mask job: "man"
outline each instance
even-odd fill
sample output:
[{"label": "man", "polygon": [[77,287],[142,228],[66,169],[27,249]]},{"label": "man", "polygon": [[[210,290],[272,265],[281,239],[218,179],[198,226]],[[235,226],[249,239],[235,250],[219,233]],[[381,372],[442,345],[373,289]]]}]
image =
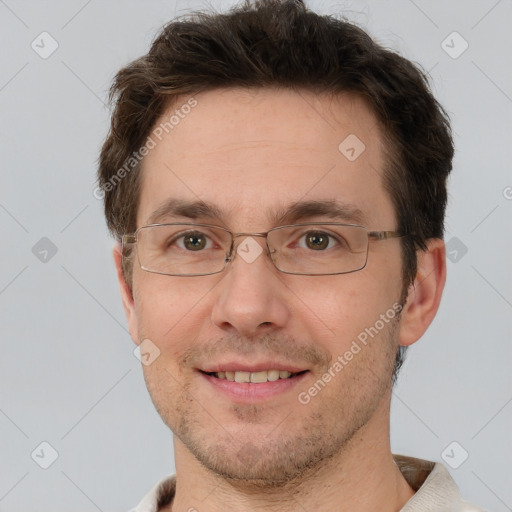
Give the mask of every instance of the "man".
[{"label": "man", "polygon": [[149,53],[118,72],[110,95],[115,104],[110,132],[100,155],[99,184],[105,195],[107,225],[118,240],[114,257],[131,336],[141,348],[145,380],[156,409],[174,434],[176,475],[159,481],[135,510],[139,511],[373,511],[480,510],[462,501],[451,476],[441,464],[392,454],[389,441],[389,414],[392,386],[407,348],[422,336],[438,310],[446,274],[443,222],[453,147],[447,117],[428,89],[425,78],[412,63],[374,43],[366,33],[351,24],[311,12],[298,0],[264,0],[245,4],[225,14],[200,14],[169,23],[154,42]]}]

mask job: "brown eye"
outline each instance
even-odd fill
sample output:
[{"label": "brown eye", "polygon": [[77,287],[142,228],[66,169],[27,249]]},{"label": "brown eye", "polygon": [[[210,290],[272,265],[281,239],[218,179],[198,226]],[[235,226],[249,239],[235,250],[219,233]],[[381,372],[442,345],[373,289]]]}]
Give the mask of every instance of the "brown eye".
[{"label": "brown eye", "polygon": [[306,233],[305,238],[306,246],[313,250],[322,250],[326,249],[329,245],[329,241],[330,237],[326,233],[320,232],[311,232],[307,234]]},{"label": "brown eye", "polygon": [[184,247],[188,250],[195,251],[203,250],[206,246],[207,241],[205,236],[200,233],[195,234],[188,234],[183,237],[183,243]]}]

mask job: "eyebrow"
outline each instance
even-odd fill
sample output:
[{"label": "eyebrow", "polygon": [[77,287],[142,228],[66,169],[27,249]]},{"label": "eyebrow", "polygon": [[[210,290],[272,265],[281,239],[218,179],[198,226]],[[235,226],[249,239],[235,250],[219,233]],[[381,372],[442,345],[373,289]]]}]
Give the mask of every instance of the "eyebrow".
[{"label": "eyebrow", "polygon": [[294,223],[319,216],[327,218],[334,221],[340,221],[365,225],[367,221],[366,217],[362,210],[350,204],[345,204],[335,200],[310,200],[308,201],[300,201],[292,203],[285,208],[274,212],[273,219],[277,224]]},{"label": "eyebrow", "polygon": [[[333,221],[338,221],[366,225],[367,219],[363,211],[352,205],[333,200],[310,200],[294,202],[283,208],[271,210],[269,217],[274,226],[295,223],[316,217],[323,217]],[[146,224],[159,224],[177,217],[195,220],[221,221],[226,220],[228,216],[214,204],[199,200],[193,201],[171,198],[162,203],[148,218]]]},{"label": "eyebrow", "polygon": [[213,204],[198,200],[196,201],[191,201],[173,198],[170,198],[162,203],[149,217],[146,223],[149,224],[154,224],[161,223],[171,217],[183,217],[196,220],[200,218],[209,219],[222,219],[222,212]]}]

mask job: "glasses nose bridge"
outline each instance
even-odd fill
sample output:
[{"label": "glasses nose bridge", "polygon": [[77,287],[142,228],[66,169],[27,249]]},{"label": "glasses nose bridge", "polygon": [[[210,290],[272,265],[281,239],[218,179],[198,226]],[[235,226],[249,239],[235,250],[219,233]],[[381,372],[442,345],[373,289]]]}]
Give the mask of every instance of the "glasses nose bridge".
[{"label": "glasses nose bridge", "polygon": [[239,233],[231,233],[232,237],[231,247],[226,255],[225,263],[233,262],[235,251],[235,246],[238,246],[235,239],[242,237],[263,237],[265,240],[265,249],[268,251],[267,237],[269,232],[243,232]]},{"label": "glasses nose bridge", "polygon": [[254,236],[267,238],[268,232],[262,232],[250,233],[246,233],[242,232],[244,233],[232,233],[233,239],[243,236],[247,237],[250,236]]}]

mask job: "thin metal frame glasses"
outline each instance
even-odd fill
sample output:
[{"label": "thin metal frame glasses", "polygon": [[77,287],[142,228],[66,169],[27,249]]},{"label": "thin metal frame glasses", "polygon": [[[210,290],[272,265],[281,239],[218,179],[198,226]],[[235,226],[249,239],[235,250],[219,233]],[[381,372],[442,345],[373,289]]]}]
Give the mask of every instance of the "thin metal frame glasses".
[{"label": "thin metal frame glasses", "polygon": [[[309,222],[279,226],[262,233],[234,233],[221,226],[198,223],[179,223],[153,224],[140,227],[135,233],[122,235],[123,258],[129,258],[133,244],[137,246],[137,259],[142,270],[157,274],[188,277],[210,275],[221,273],[235,256],[235,239],[241,237],[264,237],[266,242],[266,252],[276,269],[283,273],[299,275],[333,275],[350,273],[362,270],[368,263],[369,241],[379,241],[406,236],[396,231],[371,231],[362,225],[331,222]],[[259,250],[253,243],[252,251]]]}]

